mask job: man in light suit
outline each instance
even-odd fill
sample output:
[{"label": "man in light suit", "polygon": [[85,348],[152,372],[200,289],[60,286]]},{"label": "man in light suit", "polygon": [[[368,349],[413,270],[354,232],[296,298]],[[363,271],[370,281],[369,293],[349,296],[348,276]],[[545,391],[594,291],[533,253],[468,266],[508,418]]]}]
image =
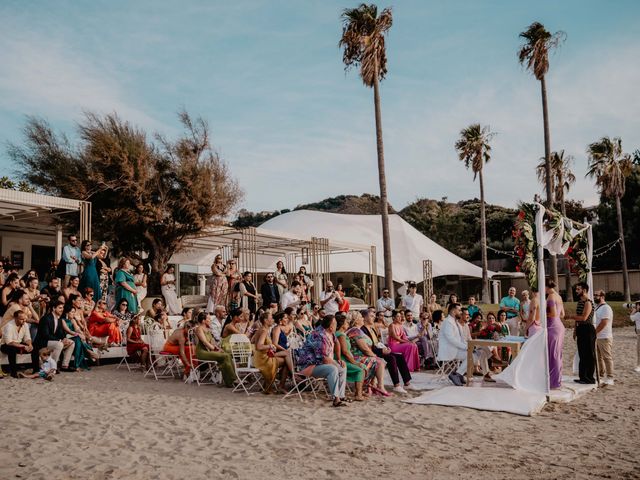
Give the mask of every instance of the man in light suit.
[{"label": "man in light suit", "polygon": [[449,375],[449,379],[457,386],[462,386],[465,382],[463,375],[466,371],[467,367],[467,343],[464,339],[458,326],[458,321],[462,314],[460,304],[454,303],[449,305],[448,310],[448,315],[444,320],[440,328],[438,354],[438,361],[444,361],[461,360],[460,367]]}]

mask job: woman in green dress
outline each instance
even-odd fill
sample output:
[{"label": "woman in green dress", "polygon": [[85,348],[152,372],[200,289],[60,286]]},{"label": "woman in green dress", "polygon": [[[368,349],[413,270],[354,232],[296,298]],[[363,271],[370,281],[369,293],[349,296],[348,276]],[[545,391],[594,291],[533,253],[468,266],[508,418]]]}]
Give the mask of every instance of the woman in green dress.
[{"label": "woman in green dress", "polygon": [[136,315],[138,310],[137,291],[133,274],[131,273],[132,269],[131,261],[126,257],[122,257],[119,262],[115,275],[116,290],[115,293],[115,304],[119,305],[122,300],[127,300],[127,308],[130,313]]},{"label": "woman in green dress", "polygon": [[345,333],[349,325],[345,313],[336,315],[337,326],[335,335],[340,346],[340,351],[341,359],[346,363],[347,371],[347,382],[352,382],[355,384],[356,394],[353,400],[360,401],[366,400],[363,391],[363,385],[367,370],[367,365],[357,360],[351,353],[350,342]]},{"label": "woman in green dress", "polygon": [[217,345],[215,340],[211,331],[211,316],[206,312],[199,312],[196,318],[196,322],[197,326],[195,332],[197,340],[196,351],[196,358],[200,360],[213,361],[217,362],[219,368],[222,374],[224,385],[227,387],[233,387],[236,377],[231,356],[229,353],[225,352]]}]

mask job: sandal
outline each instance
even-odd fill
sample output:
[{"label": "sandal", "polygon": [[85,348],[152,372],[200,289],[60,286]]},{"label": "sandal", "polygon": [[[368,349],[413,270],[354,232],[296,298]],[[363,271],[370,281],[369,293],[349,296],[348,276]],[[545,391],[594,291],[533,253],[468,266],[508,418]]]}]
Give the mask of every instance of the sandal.
[{"label": "sandal", "polygon": [[333,407],[346,407],[348,404],[341,400],[340,400],[337,402],[334,401],[332,404]]},{"label": "sandal", "polygon": [[389,397],[393,395],[390,392],[384,391],[376,387],[371,387],[373,394],[378,395],[385,397]]}]

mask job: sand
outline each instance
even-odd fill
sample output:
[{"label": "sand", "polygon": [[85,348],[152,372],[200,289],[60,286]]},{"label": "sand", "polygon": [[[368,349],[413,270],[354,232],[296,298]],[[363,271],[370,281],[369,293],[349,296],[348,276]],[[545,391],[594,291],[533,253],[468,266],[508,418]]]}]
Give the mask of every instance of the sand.
[{"label": "sand", "polygon": [[[512,479],[640,478],[640,374],[635,373],[635,334],[632,328],[615,329],[614,348],[617,377],[615,386],[606,386],[569,404],[548,404],[539,416],[528,417],[458,408],[404,404],[397,399],[376,399],[337,410],[320,400],[303,403],[293,398],[283,401],[280,396],[255,395],[250,397],[213,386],[186,385],[178,381],[143,379],[141,374],[115,369],[115,365],[98,366],[89,372],[58,375],[53,383],[5,378],[0,383],[0,401],[4,408],[0,446],[0,479],[110,479],[323,478]],[[565,371],[569,374],[574,347],[568,336],[565,351]],[[30,417],[31,422],[14,419],[12,413]]]}]

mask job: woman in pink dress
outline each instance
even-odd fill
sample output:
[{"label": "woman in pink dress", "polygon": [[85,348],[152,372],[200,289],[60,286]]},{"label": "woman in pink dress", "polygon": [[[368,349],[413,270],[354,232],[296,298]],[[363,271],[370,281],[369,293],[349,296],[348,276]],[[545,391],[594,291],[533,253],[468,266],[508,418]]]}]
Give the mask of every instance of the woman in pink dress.
[{"label": "woman in pink dress", "polygon": [[550,388],[555,389],[560,388],[562,383],[563,347],[565,328],[561,320],[564,315],[564,308],[562,299],[555,290],[556,286],[554,281],[549,279],[546,283],[546,288],[547,298],[546,302],[547,322],[548,351],[549,357],[549,372]]},{"label": "woman in pink dress", "polygon": [[210,289],[207,307],[207,312],[213,312],[216,306],[227,306],[228,302],[228,294],[229,284],[227,278],[228,271],[227,268],[223,262],[222,255],[216,255],[214,262],[211,266],[211,269],[213,276]]},{"label": "woman in pink dress", "polygon": [[414,372],[419,370],[420,362],[417,343],[409,340],[402,325],[403,319],[401,311],[394,310],[392,314],[392,323],[388,329],[389,336],[388,343],[390,350],[394,353],[401,353],[403,356],[410,371]]}]

